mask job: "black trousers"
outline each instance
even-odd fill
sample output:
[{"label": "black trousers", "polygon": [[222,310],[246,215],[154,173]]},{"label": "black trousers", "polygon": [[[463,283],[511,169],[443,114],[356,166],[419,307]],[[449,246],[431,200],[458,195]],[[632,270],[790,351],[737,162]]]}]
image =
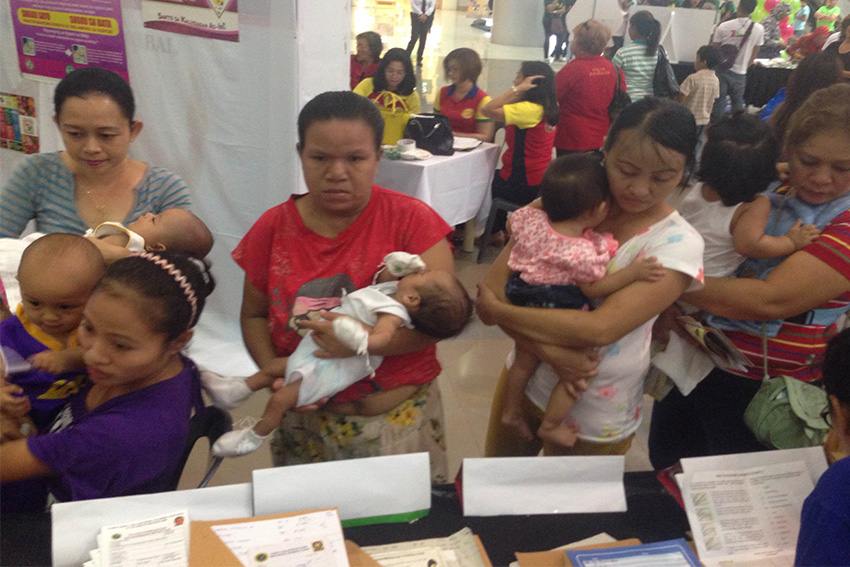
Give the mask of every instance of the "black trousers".
[{"label": "black trousers", "polygon": [[[555,45],[552,54],[552,58],[566,57],[567,53],[570,35],[565,26],[565,33],[555,34]],[[543,22],[544,34],[544,59],[549,57],[550,36],[553,35],[550,28],[551,23]]]},{"label": "black trousers", "polygon": [[[501,198],[519,205],[524,206],[536,199],[539,195],[540,185],[529,185],[521,175],[514,175],[506,181],[501,178],[499,174],[500,170],[496,170],[491,187],[491,193],[493,198]],[[493,227],[493,233],[506,229],[507,213],[500,210]]]},{"label": "black trousers", "polygon": [[412,52],[418,39],[419,45],[417,53],[417,62],[421,63],[423,56],[427,37],[434,19],[434,14],[430,14],[424,22],[419,21],[419,16],[411,12],[411,38],[406,49],[409,56]]},{"label": "black trousers", "polygon": [[685,398],[675,387],[662,401],[654,403],[650,428],[649,445],[649,454],[652,465],[657,470],[669,467],[682,458],[762,451],[769,449],[760,444],[746,425],[743,418],[744,412],[761,385],[761,381],[743,377],[716,368]]}]

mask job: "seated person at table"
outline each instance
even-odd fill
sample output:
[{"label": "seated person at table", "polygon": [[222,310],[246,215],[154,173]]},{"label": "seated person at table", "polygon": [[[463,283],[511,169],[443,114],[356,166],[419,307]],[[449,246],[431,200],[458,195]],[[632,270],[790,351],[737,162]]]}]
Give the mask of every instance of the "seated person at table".
[{"label": "seated person at table", "polygon": [[449,118],[453,135],[474,138],[490,143],[493,139],[495,130],[493,121],[482,114],[481,110],[492,98],[475,83],[483,68],[479,55],[474,50],[467,48],[459,48],[452,51],[444,58],[443,65],[446,77],[453,84],[442,87],[434,104],[434,112],[445,115]]},{"label": "seated person at table", "polygon": [[[86,378],[82,363],[82,353],[77,344],[76,332],[82,318],[84,305],[104,271],[104,261],[97,248],[83,237],[66,234],[51,234],[33,242],[23,253],[18,274],[23,300],[16,314],[0,322],[0,344],[8,357],[15,355],[30,362],[32,368],[9,375],[0,374],[0,411],[7,415],[15,431],[20,432],[25,423],[34,425],[38,431],[46,431],[70,396],[78,392]],[[4,512],[44,509],[48,486],[42,481],[25,481],[0,488],[0,503]]]},{"label": "seated person at table", "polygon": [[[399,281],[386,281],[357,290],[343,297],[340,307],[334,310],[344,315],[334,319],[334,331],[358,355],[353,357],[325,359],[314,356],[319,347],[308,332],[285,363],[285,385],[273,394],[260,421],[254,427],[226,433],[213,446],[213,454],[220,457],[236,457],[253,452],[261,446],[265,438],[277,428],[286,412],[295,407],[310,405],[339,392],[369,375],[382,363],[383,357],[368,354],[387,345],[399,327],[414,328],[439,340],[459,334],[471,317],[472,302],[462,285],[450,272],[440,270],[424,271],[425,265],[418,256],[396,251],[386,257],[386,263],[391,268],[381,273],[391,275],[403,275]],[[219,405],[231,406],[245,399],[253,391],[272,386],[281,372],[280,363],[274,363],[245,380],[220,378],[216,381],[206,372],[203,378],[204,387]],[[403,265],[400,270],[393,267]]]},{"label": "seated person at table", "polygon": [[[593,152],[561,156],[546,169],[541,186],[541,208],[529,206],[519,210],[510,219],[513,246],[508,261],[508,267],[514,271],[505,285],[505,295],[512,304],[527,307],[588,309],[590,297],[604,297],[638,280],[656,281],[663,276],[663,268],[652,258],[639,257],[621,270],[606,276],[606,267],[619,246],[610,233],[598,233],[593,230],[607,216],[610,196],[606,174],[598,155]],[[515,359],[507,371],[502,422],[528,440],[534,438],[522,415],[522,401],[527,382],[541,362],[537,357],[517,343],[515,349]],[[567,387],[567,382],[560,382],[551,394],[537,435],[543,440],[567,447],[573,446],[577,439],[575,429],[565,421],[577,397]]]},{"label": "seated person at table", "polygon": [[[800,529],[797,544],[795,566],[834,566],[847,565],[850,560],[850,457],[846,457],[831,465],[819,480],[816,487],[803,504]],[[845,451],[850,451],[850,330],[846,329],[829,341],[822,367],[822,383],[828,397],[829,406],[824,417],[831,426],[831,432],[840,439]]]},{"label": "seated person at table", "polygon": [[[0,483],[30,478],[49,478],[52,495],[60,502],[160,492],[172,489],[186,443],[192,411],[204,411],[196,366],[179,352],[187,344],[214,283],[205,265],[177,252],[142,253],[112,263],[86,303],[77,336],[88,371],[89,382],[70,398],[48,432],[0,444]],[[0,412],[0,421],[5,422],[8,416]]]}]

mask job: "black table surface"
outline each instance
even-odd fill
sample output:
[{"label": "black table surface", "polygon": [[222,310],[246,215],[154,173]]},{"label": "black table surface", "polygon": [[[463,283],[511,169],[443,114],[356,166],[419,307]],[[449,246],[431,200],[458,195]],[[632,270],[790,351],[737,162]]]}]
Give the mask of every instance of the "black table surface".
[{"label": "black table surface", "polygon": [[[446,537],[467,526],[480,538],[494,566],[507,565],[515,559],[514,552],[543,551],[605,532],[617,539],[637,538],[647,543],[684,537],[689,527],[685,513],[659,483],[651,471],[625,474],[625,483],[628,511],[620,513],[507,516],[485,517],[464,517],[454,485],[437,485],[432,491],[432,508],[428,515],[414,522],[345,528],[345,537],[362,546],[376,545],[437,537]],[[11,566],[51,565],[50,515],[46,513],[32,514],[4,514],[0,521],[0,565]]]}]

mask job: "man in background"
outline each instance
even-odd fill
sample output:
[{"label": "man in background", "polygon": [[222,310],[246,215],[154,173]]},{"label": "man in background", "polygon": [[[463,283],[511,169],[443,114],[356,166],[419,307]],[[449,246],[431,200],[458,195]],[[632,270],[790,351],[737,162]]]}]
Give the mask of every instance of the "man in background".
[{"label": "man in background", "polygon": [[406,50],[410,56],[417,41],[419,41],[419,45],[417,53],[417,66],[421,66],[427,37],[433,22],[436,4],[436,0],[410,0],[411,8],[410,14],[411,18],[411,38]]}]

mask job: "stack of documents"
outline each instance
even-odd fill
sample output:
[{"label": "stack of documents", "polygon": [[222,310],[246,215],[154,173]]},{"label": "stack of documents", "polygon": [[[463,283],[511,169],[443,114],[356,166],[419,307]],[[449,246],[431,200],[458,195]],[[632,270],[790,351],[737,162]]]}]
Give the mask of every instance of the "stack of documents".
[{"label": "stack of documents", "polygon": [[114,567],[144,565],[156,565],[160,567],[183,567],[188,564],[189,538],[187,513],[185,510],[162,516],[127,524],[103,527],[97,536],[98,548],[90,552],[91,560],[84,563],[84,567]]},{"label": "stack of documents", "polygon": [[335,508],[282,514],[272,516],[202,522],[193,522],[191,530],[192,537],[190,556],[190,565],[204,566],[208,565],[258,567],[279,567],[297,565],[331,567],[348,567],[349,559],[338,512]]},{"label": "stack of documents", "polygon": [[490,561],[479,540],[467,527],[448,537],[414,541],[361,548],[383,567],[406,567],[411,566],[434,567],[487,567],[491,565]]}]

